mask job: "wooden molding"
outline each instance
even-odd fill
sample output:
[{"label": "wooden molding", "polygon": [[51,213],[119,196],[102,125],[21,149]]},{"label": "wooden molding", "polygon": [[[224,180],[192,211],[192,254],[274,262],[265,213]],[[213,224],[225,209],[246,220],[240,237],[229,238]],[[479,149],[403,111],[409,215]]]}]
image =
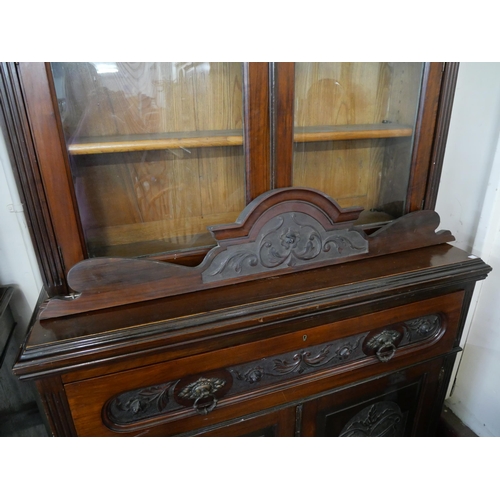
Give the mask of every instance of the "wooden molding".
[{"label": "wooden molding", "polygon": [[0,63],[0,126],[4,129],[7,149],[10,157],[20,196],[26,215],[26,219],[45,288],[50,295],[54,295],[67,293],[65,278],[66,272],[64,264],[59,252],[60,243],[57,239],[48,206],[48,202],[42,179],[42,173],[34,142],[30,130],[30,125],[24,103],[23,92],[18,77],[15,63]]},{"label": "wooden molding", "polygon": [[41,311],[40,319],[44,319],[76,314],[161,298],[293,272],[321,267],[439,244],[455,240],[449,231],[435,231],[439,225],[439,217],[434,211],[421,211],[407,214],[369,236],[353,225],[362,209],[358,207],[343,209],[331,198],[318,191],[304,188],[283,188],[264,193],[247,206],[234,224],[209,227],[218,244],[210,251],[200,265],[192,267],[148,260],[113,258],[88,259],[75,265],[68,274],[68,284],[75,293],[71,297],[50,299]]}]

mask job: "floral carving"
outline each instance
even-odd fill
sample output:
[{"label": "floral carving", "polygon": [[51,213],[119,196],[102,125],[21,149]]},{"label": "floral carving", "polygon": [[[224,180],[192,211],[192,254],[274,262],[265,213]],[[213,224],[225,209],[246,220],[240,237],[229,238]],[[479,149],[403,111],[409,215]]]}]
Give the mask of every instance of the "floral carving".
[{"label": "floral carving", "polygon": [[285,374],[297,371],[298,373],[302,373],[306,367],[315,367],[320,366],[329,360],[328,356],[330,351],[331,345],[327,345],[316,355],[314,357],[309,351],[304,351],[293,356],[292,361],[278,359],[274,360],[274,370],[281,374]]},{"label": "floral carving", "polygon": [[239,380],[245,381],[251,384],[259,382],[262,378],[264,374],[262,367],[253,367],[248,370],[242,374],[235,370],[236,378]]},{"label": "floral carving", "polygon": [[292,231],[289,227],[288,230],[280,236],[281,244],[287,250],[295,248],[300,240],[300,235],[298,232]]},{"label": "floral carving", "polygon": [[418,318],[405,322],[405,326],[407,327],[407,334],[410,341],[415,337],[420,338],[424,338],[432,335],[436,333],[440,330],[441,326],[441,320],[439,315],[435,314]]},{"label": "floral carving", "polygon": [[401,434],[404,422],[403,414],[400,407],[396,403],[387,401],[388,402],[378,402],[358,412],[345,426],[340,433],[340,437],[395,437]]},{"label": "floral carving", "polygon": [[290,361],[279,359],[274,360],[274,371],[282,375],[287,374],[292,372],[303,373],[306,368],[316,368],[320,366],[325,365],[332,361],[343,361],[349,358],[359,345],[360,341],[359,339],[354,343],[345,343],[338,347],[331,356],[330,353],[332,347],[331,343],[325,346],[315,355],[308,351],[304,351],[293,355],[292,360]]},{"label": "floral carving", "polygon": [[148,387],[135,391],[124,393],[111,400],[108,406],[108,415],[111,420],[117,423],[127,423],[149,415],[164,411],[167,407],[169,402],[169,390],[174,384],[172,382],[164,384]]},{"label": "floral carving", "polygon": [[287,212],[270,220],[262,229],[260,234],[254,242],[237,245],[228,248],[214,259],[212,266],[203,274],[206,282],[238,275],[247,275],[279,268],[294,267],[306,264],[311,261],[326,261],[342,257],[368,252],[368,243],[358,231],[347,229],[334,229],[327,231],[312,217],[303,213]]}]

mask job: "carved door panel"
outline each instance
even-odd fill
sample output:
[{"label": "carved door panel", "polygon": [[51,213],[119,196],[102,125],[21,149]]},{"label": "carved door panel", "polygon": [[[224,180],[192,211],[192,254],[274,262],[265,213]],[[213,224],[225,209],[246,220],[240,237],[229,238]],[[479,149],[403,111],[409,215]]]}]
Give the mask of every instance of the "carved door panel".
[{"label": "carved door panel", "polygon": [[449,375],[449,360],[444,358],[418,365],[378,379],[363,383],[355,387],[350,387],[314,400],[303,406],[302,436],[347,437],[384,437],[423,436],[431,434],[432,430],[429,426],[440,406],[442,397],[440,391]]},{"label": "carved door panel", "polygon": [[245,418],[235,423],[223,426],[216,429],[202,431],[196,434],[197,436],[210,437],[290,437],[294,435],[295,429],[295,407],[270,412],[259,416]]}]

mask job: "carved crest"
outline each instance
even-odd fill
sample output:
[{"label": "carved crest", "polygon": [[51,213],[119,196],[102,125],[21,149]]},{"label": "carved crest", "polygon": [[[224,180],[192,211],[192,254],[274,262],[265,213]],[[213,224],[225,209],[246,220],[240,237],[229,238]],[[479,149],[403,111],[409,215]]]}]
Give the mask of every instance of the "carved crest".
[{"label": "carved crest", "polygon": [[436,231],[440,217],[433,211],[413,212],[393,221],[371,235],[353,225],[363,208],[341,208],[333,199],[318,191],[304,188],[283,188],[264,193],[247,206],[235,223],[209,227],[217,243],[199,266],[193,267],[142,259],[102,258],[87,259],[74,266],[68,274],[68,283],[75,293],[65,299],[55,298],[50,300],[40,315],[40,319],[80,313],[166,297],[189,292],[350,261],[362,259],[453,241],[450,231]]}]

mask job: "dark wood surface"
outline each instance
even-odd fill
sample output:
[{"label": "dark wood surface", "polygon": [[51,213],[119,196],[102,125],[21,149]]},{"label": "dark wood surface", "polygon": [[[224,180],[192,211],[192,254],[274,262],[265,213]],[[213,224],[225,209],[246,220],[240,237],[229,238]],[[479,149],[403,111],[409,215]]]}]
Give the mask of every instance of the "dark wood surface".
[{"label": "dark wood surface", "polygon": [[246,198],[247,204],[270,188],[271,178],[270,122],[269,105],[269,63],[244,63],[244,139],[246,174]]},{"label": "dark wood surface", "polygon": [[292,185],[292,169],[283,166],[291,166],[293,162],[294,118],[294,95],[295,67],[294,63],[285,63],[273,63],[271,67],[272,71],[272,137],[273,179],[272,188],[280,188],[287,187]]},{"label": "dark wood surface", "polygon": [[[369,236],[355,229],[352,223],[358,216],[362,208],[341,209],[334,200],[317,191],[301,188],[283,188],[262,194],[246,207],[235,224],[210,227],[217,244],[198,267],[188,267],[147,260],[108,258],[88,259],[74,266],[68,275],[69,287],[78,294],[71,300],[52,298],[44,307],[39,318],[45,319],[124,305],[241,282],[345,262],[370,258],[374,256],[400,252],[450,241],[454,239],[449,231],[435,231],[439,225],[439,216],[433,211],[420,211],[401,217]],[[123,288],[120,294],[116,293],[116,286]]]},{"label": "dark wood surface", "polygon": [[[347,263],[273,278],[263,279],[222,288],[181,295],[154,301],[72,317],[38,321],[37,326],[31,333],[27,345],[27,352],[32,349],[58,347],[59,351],[65,348],[67,340],[96,335],[101,339],[104,331],[121,331],[136,326],[144,327],[148,325],[153,331],[167,328],[167,322],[177,322],[184,317],[190,324],[203,323],[224,310],[226,319],[233,311],[236,322],[240,314],[237,307],[246,308],[252,317],[273,314],[275,304],[287,308],[287,314],[294,317],[294,307],[301,306],[296,312],[303,314],[312,311],[327,310],[331,303],[346,306],[356,303],[362,297],[368,297],[373,300],[392,293],[394,301],[408,293],[426,292],[430,287],[462,285],[468,280],[483,279],[490,270],[480,259],[470,259],[466,253],[446,244],[353,263]],[[122,332],[116,335],[122,337]]]},{"label": "dark wood surface", "polygon": [[439,99],[444,68],[444,63],[429,63],[424,73],[424,81],[421,93],[421,102],[417,120],[416,131],[413,151],[407,202],[407,211],[421,210],[424,206],[424,200],[427,187],[428,173],[431,166],[430,163],[438,110]]},{"label": "dark wood surface", "polygon": [[436,130],[432,156],[429,170],[424,204],[422,208],[427,209],[433,209],[436,204],[437,196],[443,163],[453,104],[454,95],[458,76],[459,63],[445,63],[445,65],[439,104],[438,118],[436,126]]},{"label": "dark wood surface", "polygon": [[25,100],[28,118],[32,134],[42,181],[50,214],[50,218],[58,245],[58,254],[61,254],[66,273],[75,264],[85,258],[86,252],[82,242],[82,236],[68,160],[65,150],[65,144],[62,139],[52,96],[50,74],[46,71],[47,66],[43,63],[19,63],[19,70],[20,80]]},{"label": "dark wood surface", "polygon": [[24,105],[23,94],[15,63],[0,63],[0,72],[0,124],[5,135],[7,149],[19,189],[19,193],[26,215],[27,225],[32,239],[44,286],[50,296],[68,293],[66,282],[66,270],[59,254],[57,240],[51,220],[51,216],[46,193],[43,187],[42,176],[33,139],[30,130],[30,126]]},{"label": "dark wood surface", "polygon": [[[20,377],[36,379],[55,435],[172,435],[190,433],[206,427],[223,434],[222,426],[254,414],[278,411],[283,405],[293,407],[340,388],[403,370],[414,364],[453,353],[461,332],[474,282],[485,277],[490,268],[479,259],[470,259],[465,252],[445,244],[405,252],[239,284],[224,288],[202,291],[117,309],[37,322],[14,369]],[[161,414],[146,422],[113,431],[101,422],[101,412],[107,401],[125,391],[153,387],[176,380],[255,361],[263,357],[292,357],[293,352],[397,323],[402,320],[437,313],[445,315],[445,330],[426,341],[398,348],[396,355],[387,363],[382,363],[373,355],[298,376],[223,396],[214,411],[204,416],[196,415],[192,408],[181,408]],[[441,384],[437,398],[432,399],[433,422],[438,418],[444,390]],[[277,429],[266,420],[265,427],[241,427],[241,432]],[[452,365],[447,366],[440,379],[448,380]]]}]

